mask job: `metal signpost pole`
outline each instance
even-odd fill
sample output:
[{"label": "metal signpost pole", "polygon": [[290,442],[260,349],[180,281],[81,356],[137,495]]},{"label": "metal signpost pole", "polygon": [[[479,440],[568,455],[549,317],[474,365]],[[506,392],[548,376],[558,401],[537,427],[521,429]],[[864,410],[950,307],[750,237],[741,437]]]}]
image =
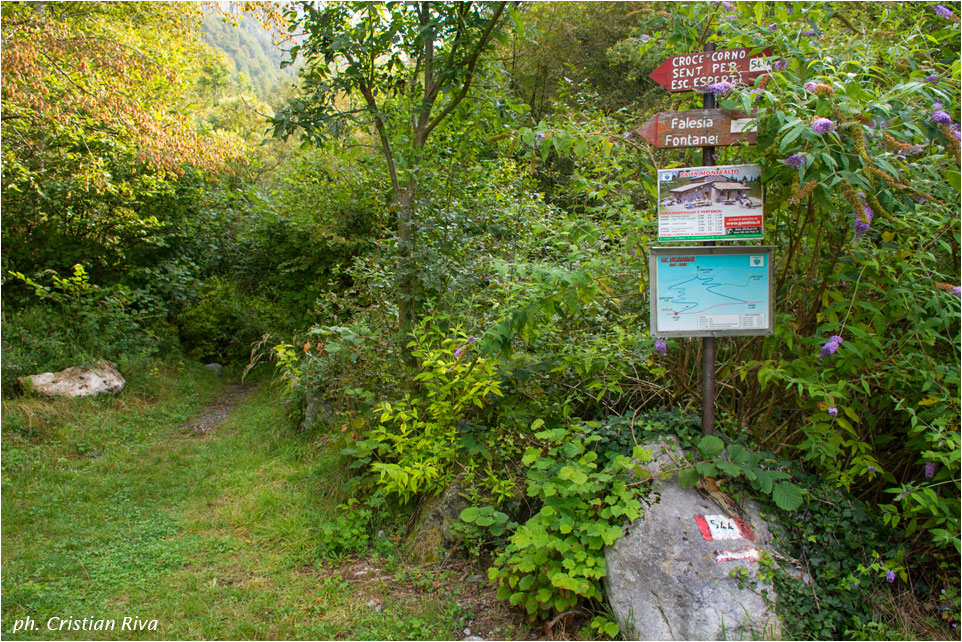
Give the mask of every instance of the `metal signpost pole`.
[{"label": "metal signpost pole", "polygon": [[[713,435],[714,394],[715,390],[715,337],[703,337],[702,373],[703,377],[702,388],[703,399],[702,410],[702,435]],[[715,146],[704,146],[702,150],[702,165],[707,166],[715,166]],[[714,93],[706,92],[703,96],[703,109],[712,109],[716,107]],[[715,51],[715,43],[706,43],[705,51],[711,52]],[[702,246],[715,246],[715,241],[704,241]]]},{"label": "metal signpost pole", "polygon": [[[761,172],[751,165],[731,166],[735,179],[718,184],[707,179],[720,170],[704,169],[715,165],[715,147],[757,143],[757,133],[744,127],[753,115],[734,110],[716,109],[715,95],[705,92],[702,110],[657,113],[633,132],[656,148],[667,149],[703,147],[703,167],[685,170],[658,172],[658,241],[702,240],[702,246],[716,246],[715,240],[727,241],[764,239],[763,199],[756,206],[750,196],[749,182],[760,182]],[[704,51],[668,57],[648,76],[671,93],[695,91],[706,86],[722,82],[743,85],[768,72],[771,49],[742,48],[717,50],[714,43],[707,43]],[[689,308],[674,311],[667,327],[686,328],[682,331],[663,330],[660,319],[671,298],[662,297],[667,303],[656,309],[655,281],[651,282],[651,321],[654,336],[702,336],[702,392],[703,398],[702,435],[713,435],[715,380],[715,337],[720,336],[771,334],[758,325],[770,326],[772,312],[762,313],[755,307],[759,302],[744,301],[744,311],[739,314],[706,314],[693,326],[677,316]],[[686,267],[692,259],[668,255],[659,257],[669,270]],[[741,208],[763,207],[759,214],[729,211],[736,205]],[[748,264],[752,270],[764,267],[764,257],[745,257],[760,264]],[[726,198],[713,203],[715,189],[725,192]],[[664,179],[670,193],[663,197],[660,190]],[[707,207],[704,203],[706,184],[712,185],[707,191]],[[657,265],[652,261],[650,270],[654,271]]]}]

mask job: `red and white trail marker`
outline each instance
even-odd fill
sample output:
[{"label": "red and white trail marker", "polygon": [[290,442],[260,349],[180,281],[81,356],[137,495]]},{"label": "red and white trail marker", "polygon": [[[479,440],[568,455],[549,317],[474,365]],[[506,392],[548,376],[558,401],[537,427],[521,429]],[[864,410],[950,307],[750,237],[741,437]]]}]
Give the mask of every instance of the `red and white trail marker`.
[{"label": "red and white trail marker", "polygon": [[707,541],[732,540],[743,539],[753,541],[754,535],[749,526],[741,519],[732,518],[722,515],[699,515],[695,514],[694,518],[703,537]]},{"label": "red and white trail marker", "polygon": [[729,550],[717,551],[715,555],[715,561],[719,563],[723,562],[746,561],[758,562],[760,556],[758,550],[753,547],[747,547],[737,550]]}]

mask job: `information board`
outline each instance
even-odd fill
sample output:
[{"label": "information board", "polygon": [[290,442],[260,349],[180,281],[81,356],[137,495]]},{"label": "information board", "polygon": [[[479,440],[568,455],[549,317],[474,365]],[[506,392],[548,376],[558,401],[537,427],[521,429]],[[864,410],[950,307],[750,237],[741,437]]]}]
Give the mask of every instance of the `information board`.
[{"label": "information board", "polygon": [[660,337],[737,336],[774,334],[773,277],[773,246],[738,247],[722,246],[714,247],[684,246],[679,247],[654,247],[650,249],[649,265],[650,291],[650,327],[652,336]]},{"label": "information board", "polygon": [[658,242],[759,240],[763,239],[763,188],[761,180],[762,170],[760,164],[746,165],[709,166],[658,170]]}]

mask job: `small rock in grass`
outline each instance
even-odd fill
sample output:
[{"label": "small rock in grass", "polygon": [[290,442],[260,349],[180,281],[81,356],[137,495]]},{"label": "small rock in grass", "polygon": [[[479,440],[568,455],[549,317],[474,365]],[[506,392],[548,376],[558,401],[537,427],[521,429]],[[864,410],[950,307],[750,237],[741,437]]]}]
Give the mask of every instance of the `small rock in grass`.
[{"label": "small rock in grass", "polygon": [[215,363],[209,363],[204,365],[204,369],[210,371],[219,377],[224,378],[224,368],[221,364]]}]

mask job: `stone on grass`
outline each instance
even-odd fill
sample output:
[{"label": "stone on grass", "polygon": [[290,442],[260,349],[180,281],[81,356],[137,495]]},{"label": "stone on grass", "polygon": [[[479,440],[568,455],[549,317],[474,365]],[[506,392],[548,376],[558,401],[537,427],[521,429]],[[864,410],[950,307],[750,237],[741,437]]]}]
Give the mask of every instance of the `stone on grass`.
[{"label": "stone on grass", "polygon": [[223,378],[225,373],[224,368],[221,364],[217,363],[209,363],[204,365],[204,369],[210,371],[219,377]]},{"label": "stone on grass", "polygon": [[[610,605],[625,638],[629,640],[752,640],[777,638],[780,631],[779,622],[764,598],[749,588],[741,588],[731,572],[744,573],[745,579],[758,580],[758,554],[767,549],[771,536],[756,504],[748,500],[741,507],[743,516],[734,516],[694,489],[681,489],[676,474],[669,479],[655,481],[645,503],[642,516],[632,523],[627,533],[605,552],[607,575],[605,582]],[[650,473],[674,468],[685,459],[675,444],[655,445],[655,460],[647,465]],[[770,587],[759,585],[758,591],[767,590],[772,602],[775,594]]]},{"label": "stone on grass", "polygon": [[54,373],[50,372],[19,377],[18,382],[26,394],[36,393],[51,397],[67,397],[71,398],[118,393],[123,390],[126,383],[113,362],[99,361],[92,367],[76,366]]}]

